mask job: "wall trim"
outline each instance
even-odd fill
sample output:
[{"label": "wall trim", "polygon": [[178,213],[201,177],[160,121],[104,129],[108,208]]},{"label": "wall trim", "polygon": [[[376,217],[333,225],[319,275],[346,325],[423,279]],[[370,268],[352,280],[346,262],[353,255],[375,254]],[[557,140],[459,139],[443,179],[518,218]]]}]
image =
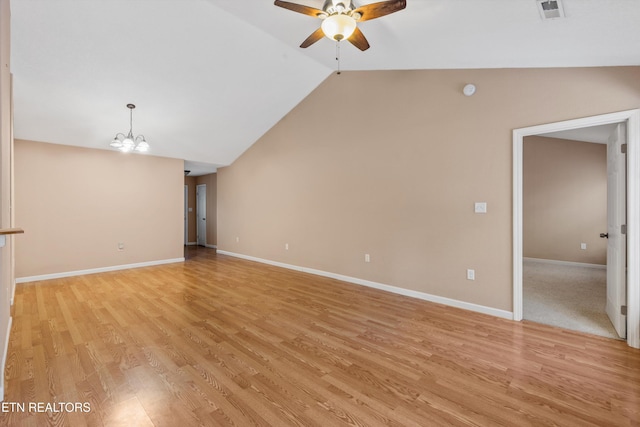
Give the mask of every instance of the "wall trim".
[{"label": "wall trim", "polygon": [[215,249],[217,249],[217,246],[215,245],[205,244],[205,247]]},{"label": "wall trim", "polygon": [[8,353],[9,341],[12,324],[12,316],[9,317],[8,325],[6,333],[6,339],[4,345],[4,349],[2,357],[2,362],[0,376],[0,402],[4,401],[4,394],[5,374],[5,370],[7,357]]},{"label": "wall trim", "polygon": [[606,269],[606,265],[598,264],[586,263],[576,262],[557,260],[543,259],[539,258],[523,257],[523,261],[528,262],[548,264],[568,266],[583,267],[587,268],[600,269]]},{"label": "wall trim", "polygon": [[398,287],[362,279],[330,272],[278,262],[242,254],[230,252],[219,249],[216,253],[262,263],[288,269],[316,275],[330,278],[385,291],[410,297],[436,303],[476,312],[510,320],[513,320],[513,314],[507,311],[494,308],[457,300],[421,292]]},{"label": "wall trim", "polygon": [[184,245],[187,246],[193,246],[197,245],[197,242],[188,242]]},{"label": "wall trim", "polygon": [[17,278],[15,283],[24,283],[68,277],[91,274],[137,268],[151,266],[173,263],[184,262],[186,258],[182,257],[183,258],[178,258],[152,261],[113,266],[82,270],[63,272]]}]

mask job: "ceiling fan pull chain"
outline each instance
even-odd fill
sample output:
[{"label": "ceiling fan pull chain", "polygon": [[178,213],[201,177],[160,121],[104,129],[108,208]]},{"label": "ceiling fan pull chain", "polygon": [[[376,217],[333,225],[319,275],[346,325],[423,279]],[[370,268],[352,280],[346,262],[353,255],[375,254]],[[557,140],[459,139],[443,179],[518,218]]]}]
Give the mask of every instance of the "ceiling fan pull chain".
[{"label": "ceiling fan pull chain", "polygon": [[341,74],[340,63],[340,42],[338,41],[336,41],[336,52],[337,70],[337,74],[339,75]]}]

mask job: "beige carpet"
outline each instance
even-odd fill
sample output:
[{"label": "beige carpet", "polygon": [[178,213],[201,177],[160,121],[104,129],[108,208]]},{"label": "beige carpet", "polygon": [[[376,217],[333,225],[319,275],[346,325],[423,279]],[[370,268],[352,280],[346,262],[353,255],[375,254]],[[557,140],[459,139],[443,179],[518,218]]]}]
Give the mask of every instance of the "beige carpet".
[{"label": "beige carpet", "polygon": [[524,319],[550,325],[612,338],[620,339],[605,312],[606,300],[606,269],[601,269],[579,266],[559,265],[528,260],[524,260],[523,267]]}]

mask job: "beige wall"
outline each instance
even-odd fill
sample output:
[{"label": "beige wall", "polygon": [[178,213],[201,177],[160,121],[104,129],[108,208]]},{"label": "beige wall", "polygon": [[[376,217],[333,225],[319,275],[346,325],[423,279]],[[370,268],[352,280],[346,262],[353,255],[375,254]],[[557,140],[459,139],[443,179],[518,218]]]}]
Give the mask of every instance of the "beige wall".
[{"label": "beige wall", "polygon": [[217,246],[217,174],[210,174],[196,177],[197,183],[198,185],[202,184],[206,184],[207,188],[206,202],[207,204],[207,217],[206,215],[207,233],[206,242],[208,246]]},{"label": "beige wall", "polygon": [[[16,245],[16,277],[25,277],[138,263],[182,258],[184,232],[183,213],[184,207],[183,164],[181,160],[27,141],[15,141],[16,221],[27,231]],[[124,250],[118,251],[118,242],[124,243]]]},{"label": "beige wall", "polygon": [[192,210],[188,214],[188,238],[187,242],[195,244],[196,242],[196,177],[190,176],[185,176],[185,183],[188,187],[188,208]]},{"label": "beige wall", "polygon": [[[232,165],[218,170],[218,249],[336,273],[503,310],[512,311],[512,129],[640,107],[640,68],[636,67],[603,68],[389,71],[369,72],[346,72],[331,76]],[[464,97],[461,89],[469,81],[478,86],[473,97]],[[488,203],[488,214],[474,214],[473,205],[480,200]],[[476,270],[476,281],[465,280],[468,267]],[[364,263],[364,253],[371,254],[371,263]]]},{"label": "beige wall", "polygon": [[[527,257],[606,265],[607,240],[599,237],[600,232],[607,232],[607,145],[533,136],[524,138],[523,155],[523,255]],[[580,243],[587,243],[587,250],[580,250]]]}]

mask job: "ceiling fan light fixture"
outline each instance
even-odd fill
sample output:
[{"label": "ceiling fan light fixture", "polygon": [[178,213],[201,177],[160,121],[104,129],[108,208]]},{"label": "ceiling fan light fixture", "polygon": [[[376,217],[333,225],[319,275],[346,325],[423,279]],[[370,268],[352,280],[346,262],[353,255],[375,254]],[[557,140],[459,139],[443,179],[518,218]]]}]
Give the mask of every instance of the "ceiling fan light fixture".
[{"label": "ceiling fan light fixture", "polygon": [[356,27],[356,23],[355,19],[348,15],[344,14],[335,14],[324,19],[321,25],[322,30],[328,38],[337,41],[347,39],[352,35]]},{"label": "ceiling fan light fixture", "polygon": [[[273,5],[301,14],[321,19],[322,24],[300,44],[300,48],[307,48],[325,37],[338,42],[345,39],[361,51],[367,50],[370,46],[362,31],[357,27],[357,23],[375,19],[397,12],[406,8],[406,0],[383,0],[357,7],[352,0],[324,0],[322,8],[314,7],[283,0],[275,0]],[[535,0],[539,1],[550,1],[548,0]]]}]

